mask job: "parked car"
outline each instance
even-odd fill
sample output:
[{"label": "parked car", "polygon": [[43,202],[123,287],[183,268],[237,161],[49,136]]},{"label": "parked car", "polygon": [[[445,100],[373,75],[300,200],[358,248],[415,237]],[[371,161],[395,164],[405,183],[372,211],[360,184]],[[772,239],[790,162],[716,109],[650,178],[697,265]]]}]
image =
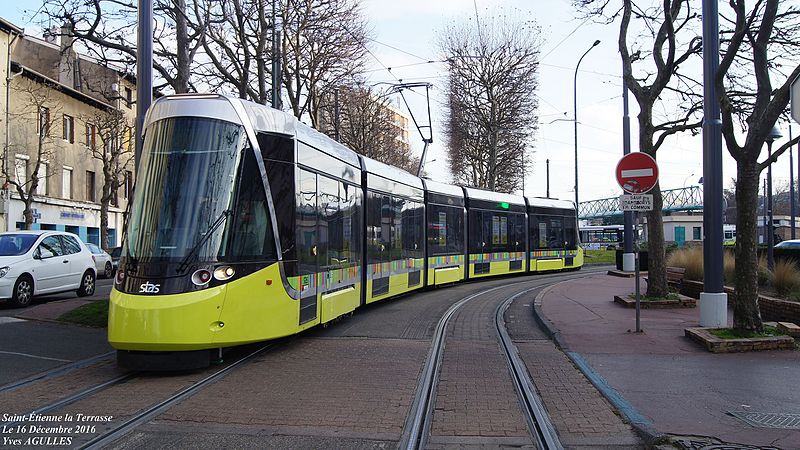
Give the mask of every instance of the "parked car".
[{"label": "parked car", "polygon": [[75,234],[63,232],[41,230],[0,233],[0,300],[10,300],[15,306],[26,306],[30,304],[34,296],[74,290],[80,297],[93,295],[95,291],[96,272],[95,263],[89,250]]},{"label": "parked car", "polygon": [[773,247],[776,249],[791,249],[800,250],[800,240],[796,239],[792,240],[785,240],[780,242]]},{"label": "parked car", "polygon": [[118,268],[120,259],[122,251],[122,247],[120,246],[112,248],[110,253],[113,269],[115,272]]},{"label": "parked car", "polygon": [[101,274],[103,278],[110,278],[113,276],[114,270],[111,256],[97,245],[90,243],[85,244],[89,249],[95,262],[96,270],[99,275]]}]

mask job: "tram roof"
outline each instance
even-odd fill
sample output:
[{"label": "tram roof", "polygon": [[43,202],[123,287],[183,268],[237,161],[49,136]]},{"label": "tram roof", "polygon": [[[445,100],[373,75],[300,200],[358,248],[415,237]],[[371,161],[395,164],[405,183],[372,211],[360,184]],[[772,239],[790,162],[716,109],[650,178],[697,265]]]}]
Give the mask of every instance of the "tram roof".
[{"label": "tram roof", "polygon": [[574,210],[575,208],[573,201],[549,198],[533,197],[526,197],[528,201],[529,206],[534,207],[541,207],[554,208],[569,209]]},{"label": "tram roof", "polygon": [[158,120],[170,117],[203,117],[228,121],[235,123],[242,123],[231,102],[241,102],[255,132],[268,132],[294,136],[298,139],[328,154],[359,168],[358,154],[347,147],[337,142],[298,120],[290,114],[253,102],[216,94],[179,94],[162,97],[155,101],[148,113],[145,123],[145,127]]},{"label": "tram roof", "polygon": [[498,202],[502,202],[519,205],[525,205],[525,200],[523,196],[509,194],[468,187],[465,188],[467,196],[470,199]]},{"label": "tram roof", "polygon": [[454,185],[439,182],[431,180],[427,178],[423,180],[426,190],[432,192],[440,194],[448,195],[460,198],[464,198],[464,193],[462,187]]},{"label": "tram roof", "polygon": [[399,168],[375,160],[362,155],[361,157],[364,163],[364,169],[369,173],[380,176],[387,179],[405,184],[414,188],[423,189],[423,185],[421,179]]}]

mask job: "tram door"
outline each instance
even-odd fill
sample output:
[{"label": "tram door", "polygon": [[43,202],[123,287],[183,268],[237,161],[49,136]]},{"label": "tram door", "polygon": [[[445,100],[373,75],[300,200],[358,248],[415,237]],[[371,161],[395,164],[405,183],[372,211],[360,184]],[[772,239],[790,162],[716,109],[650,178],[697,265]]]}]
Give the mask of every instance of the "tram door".
[{"label": "tram door", "polygon": [[319,264],[318,260],[319,248],[319,211],[317,189],[317,174],[300,169],[297,193],[297,236],[298,258],[298,269],[300,277],[300,306],[299,323],[302,324],[317,319],[317,290],[319,278],[318,273]]}]

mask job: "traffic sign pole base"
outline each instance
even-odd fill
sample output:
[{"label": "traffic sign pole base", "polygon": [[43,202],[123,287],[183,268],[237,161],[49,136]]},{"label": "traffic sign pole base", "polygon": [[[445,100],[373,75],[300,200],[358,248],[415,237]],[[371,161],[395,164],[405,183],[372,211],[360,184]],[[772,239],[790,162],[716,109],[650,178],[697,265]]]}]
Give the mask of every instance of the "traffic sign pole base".
[{"label": "traffic sign pole base", "polygon": [[622,270],[625,272],[633,272],[635,269],[635,253],[623,253],[622,258]]},{"label": "traffic sign pole base", "polygon": [[702,292],[699,299],[700,317],[700,327],[707,327],[723,328],[728,326],[727,317],[727,294],[723,293],[708,293]]}]

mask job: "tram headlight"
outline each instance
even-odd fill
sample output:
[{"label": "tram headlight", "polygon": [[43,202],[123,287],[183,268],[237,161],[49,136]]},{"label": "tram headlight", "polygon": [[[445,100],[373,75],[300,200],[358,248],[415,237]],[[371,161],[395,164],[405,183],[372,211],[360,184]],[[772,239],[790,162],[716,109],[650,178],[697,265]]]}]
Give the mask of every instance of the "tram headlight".
[{"label": "tram headlight", "polygon": [[200,286],[206,285],[210,281],[211,277],[211,273],[207,270],[201,269],[194,272],[191,277],[191,280],[195,285]]},{"label": "tram headlight", "polygon": [[116,284],[120,285],[123,283],[125,276],[124,270],[122,270],[121,268],[117,270],[115,279],[116,283]]},{"label": "tram headlight", "polygon": [[220,281],[224,281],[229,279],[234,276],[235,272],[234,268],[230,266],[219,266],[214,271],[214,278]]}]

